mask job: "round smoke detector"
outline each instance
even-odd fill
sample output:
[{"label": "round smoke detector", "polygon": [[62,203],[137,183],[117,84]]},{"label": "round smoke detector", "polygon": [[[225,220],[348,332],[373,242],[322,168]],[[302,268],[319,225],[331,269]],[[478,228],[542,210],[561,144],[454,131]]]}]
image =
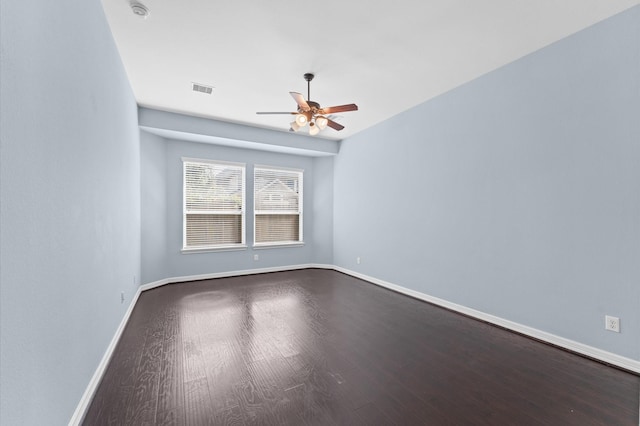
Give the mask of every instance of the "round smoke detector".
[{"label": "round smoke detector", "polygon": [[137,1],[130,1],[130,6],[134,14],[140,17],[145,19],[149,15],[149,11],[147,7],[141,3]]}]

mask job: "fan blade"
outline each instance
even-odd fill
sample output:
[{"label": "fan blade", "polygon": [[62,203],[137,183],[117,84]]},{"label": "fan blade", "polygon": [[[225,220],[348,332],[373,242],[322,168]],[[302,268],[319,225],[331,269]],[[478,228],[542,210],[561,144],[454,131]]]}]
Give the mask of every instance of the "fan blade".
[{"label": "fan blade", "polygon": [[330,119],[328,119],[327,125],[332,128],[338,131],[344,129],[344,126]]},{"label": "fan blade", "polygon": [[298,113],[294,112],[257,112],[255,113],[260,115],[265,114],[287,114],[294,115]]},{"label": "fan blade", "polygon": [[334,106],[330,107],[322,108],[319,112],[324,115],[333,113],[344,112],[354,111],[358,110],[358,108],[356,104],[345,104],[347,105]]},{"label": "fan blade", "polygon": [[298,105],[303,111],[307,111],[311,109],[310,108],[307,102],[304,98],[303,95],[297,92],[290,92],[291,95],[294,99]]}]

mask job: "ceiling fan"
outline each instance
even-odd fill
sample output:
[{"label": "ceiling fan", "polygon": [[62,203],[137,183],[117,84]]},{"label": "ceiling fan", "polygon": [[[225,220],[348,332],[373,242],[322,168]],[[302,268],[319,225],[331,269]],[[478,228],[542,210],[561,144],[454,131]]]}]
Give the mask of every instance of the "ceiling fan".
[{"label": "ceiling fan", "polygon": [[291,126],[290,131],[297,131],[309,124],[309,135],[315,135],[328,126],[340,132],[345,127],[325,116],[333,113],[353,111],[359,110],[356,104],[350,104],[321,108],[319,103],[310,100],[310,82],[314,79],[314,74],[310,73],[305,73],[304,78],[307,82],[308,89],[307,100],[304,99],[303,95],[297,92],[289,92],[297,103],[298,107],[296,112],[257,112],[257,114],[288,114],[295,115],[294,121],[290,123]]}]

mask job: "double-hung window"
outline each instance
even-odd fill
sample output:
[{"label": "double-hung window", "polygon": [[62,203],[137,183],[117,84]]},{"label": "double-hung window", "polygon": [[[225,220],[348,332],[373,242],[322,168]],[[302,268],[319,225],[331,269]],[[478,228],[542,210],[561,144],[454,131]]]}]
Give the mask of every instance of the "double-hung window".
[{"label": "double-hung window", "polygon": [[254,169],[254,208],[255,246],[297,244],[303,243],[303,217],[302,213],[303,199],[303,170],[284,169],[257,165]]},{"label": "double-hung window", "polygon": [[184,187],[183,222],[183,250],[229,249],[245,247],[245,164],[188,159],[183,158],[183,183]]}]

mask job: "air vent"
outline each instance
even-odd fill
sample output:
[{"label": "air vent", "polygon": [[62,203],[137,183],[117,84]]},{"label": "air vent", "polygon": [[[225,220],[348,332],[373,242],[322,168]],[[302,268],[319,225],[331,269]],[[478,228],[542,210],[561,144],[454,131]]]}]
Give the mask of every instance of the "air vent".
[{"label": "air vent", "polygon": [[210,94],[212,93],[213,87],[204,85],[197,83],[192,83],[192,90],[196,92],[202,92],[200,93]]}]

